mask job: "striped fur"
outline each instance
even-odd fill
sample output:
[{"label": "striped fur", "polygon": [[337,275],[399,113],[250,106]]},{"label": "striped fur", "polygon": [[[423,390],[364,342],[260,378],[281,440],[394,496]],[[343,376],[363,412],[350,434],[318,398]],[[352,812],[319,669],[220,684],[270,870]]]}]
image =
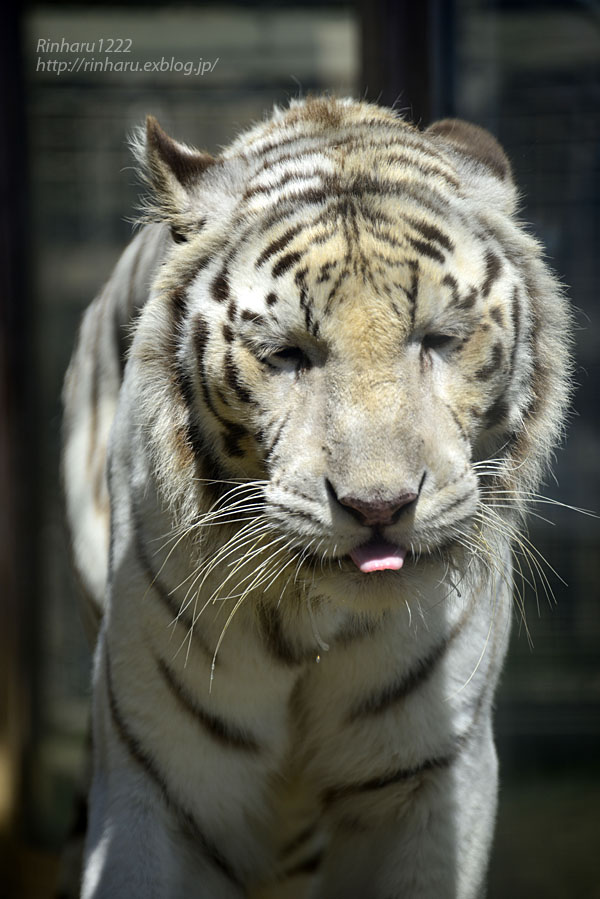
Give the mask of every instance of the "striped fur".
[{"label": "striped fur", "polygon": [[[495,812],[497,765],[491,730],[491,706],[508,639],[512,600],[511,549],[524,514],[560,435],[568,398],[570,320],[566,304],[537,244],[515,218],[515,190],[506,156],[490,134],[459,121],[443,121],[422,133],[388,110],[357,102],[314,98],[277,111],[215,158],[176,143],[151,118],[135,149],[152,192],[141,228],[100,297],[88,308],[66,382],[64,480],[76,562],[89,602],[90,631],[99,627],[94,674],[94,773],[83,897],[366,897],[373,899],[470,899],[482,893]],[[385,570],[364,573],[358,547]],[[380,561],[385,548],[402,568]]]}]

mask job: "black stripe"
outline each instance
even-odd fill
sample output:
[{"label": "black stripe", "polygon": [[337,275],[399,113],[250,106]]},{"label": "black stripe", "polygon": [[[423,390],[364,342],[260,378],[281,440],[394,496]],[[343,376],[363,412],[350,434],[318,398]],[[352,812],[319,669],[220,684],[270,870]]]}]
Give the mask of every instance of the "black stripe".
[{"label": "black stripe", "polygon": [[269,220],[274,223],[281,220],[286,214],[296,213],[299,206],[329,204],[329,215],[324,217],[329,219],[333,216],[339,216],[342,202],[346,199],[354,204],[361,199],[361,193],[364,197],[371,196],[378,196],[412,198],[420,205],[436,214],[447,211],[448,198],[442,194],[428,181],[418,183],[401,178],[396,181],[381,181],[365,176],[358,179],[353,179],[345,184],[334,179],[322,188],[312,188],[293,190],[276,200],[269,212]]},{"label": "black stripe", "polygon": [[500,259],[495,253],[488,251],[485,258],[486,270],[484,283],[481,288],[482,297],[486,298],[490,293],[493,285],[500,275],[502,268],[502,264]]},{"label": "black stripe", "polygon": [[[403,197],[407,200],[411,200],[430,213],[443,220],[447,217],[449,206],[449,196],[441,192],[430,181],[426,179],[422,181],[405,181],[399,186],[398,195]],[[455,208],[453,212],[457,219],[462,220],[459,210]],[[470,224],[467,220],[466,227]]]},{"label": "black stripe", "polygon": [[306,223],[301,223],[289,228],[278,238],[270,243],[261,254],[258,258],[255,264],[257,268],[261,266],[272,256],[280,252],[306,227]]},{"label": "black stripe", "polygon": [[405,257],[398,258],[389,256],[381,251],[375,250],[369,254],[371,259],[384,264],[377,267],[376,271],[383,277],[389,276],[387,269],[392,268],[406,267],[409,263],[409,260]]},{"label": "black stripe", "polygon": [[279,299],[276,293],[272,292],[270,292],[266,297],[266,302],[268,306],[272,306],[278,303]]},{"label": "black stripe", "polygon": [[434,647],[424,659],[419,660],[414,669],[406,674],[393,683],[387,685],[370,696],[354,705],[347,717],[347,723],[352,723],[360,719],[376,716],[387,711],[393,706],[402,701],[432,676],[438,664],[443,658],[451,645],[461,632],[468,621],[474,606],[470,606],[451,630],[449,634]]},{"label": "black stripe", "polygon": [[302,258],[302,254],[298,252],[291,252],[281,257],[277,263],[273,266],[272,273],[273,278],[279,277],[287,271]]},{"label": "black stripe", "polygon": [[[407,193],[410,193],[414,182],[403,176],[405,172],[400,171],[397,178],[392,177],[387,179],[379,178],[366,173],[362,173],[353,178],[344,179],[333,177],[326,182],[325,187],[329,189],[329,195],[335,198],[338,203],[347,200],[354,202],[364,196],[399,196],[406,197]],[[443,196],[427,183],[428,192],[430,188],[433,195],[438,194],[441,201]],[[414,165],[410,167],[421,171],[421,166]],[[427,176],[431,173],[424,172]]]},{"label": "black stripe", "polygon": [[172,312],[173,330],[177,330],[180,326],[187,312],[187,299],[186,288],[180,285],[169,292],[168,297]]},{"label": "black stripe", "polygon": [[358,720],[383,714],[396,704],[401,702],[433,675],[438,664],[444,657],[452,639],[452,634],[443,640],[423,659],[419,660],[414,669],[401,677],[398,681],[387,685],[382,689],[354,705],[347,718],[347,723],[352,723]]},{"label": "black stripe", "polygon": [[199,477],[203,478],[201,485],[201,489],[209,495],[209,500],[213,503],[217,503],[223,499],[224,494],[228,492],[230,488],[227,482],[228,475],[222,468],[218,460],[213,455],[209,448],[205,447],[200,461],[199,472]]},{"label": "black stripe", "polygon": [[326,318],[329,314],[334,300],[341,285],[349,277],[349,272],[347,268],[343,268],[339,273],[336,280],[330,290],[328,295],[323,313]]},{"label": "black stripe", "polygon": [[258,608],[258,620],[262,638],[269,655],[278,662],[288,667],[296,667],[302,664],[309,658],[314,658],[315,651],[311,649],[310,653],[299,653],[285,637],[283,630],[280,614],[277,608],[261,604]]},{"label": "black stripe", "polygon": [[[299,195],[295,194],[282,197],[273,204],[269,209],[264,211],[261,217],[261,223],[258,233],[263,235],[276,225],[280,225],[286,215],[294,216],[298,214],[298,209],[311,203],[321,205],[332,199],[321,190],[314,190],[305,191],[302,195],[304,202],[298,202]],[[312,210],[314,217],[306,222],[307,227],[311,227],[328,222],[327,207],[318,211]],[[250,218],[246,229],[248,237],[255,238],[257,233],[257,225],[255,219],[255,213],[250,213]],[[304,220],[308,210],[303,208]],[[240,218],[244,221],[244,213],[240,212]]]},{"label": "black stripe", "polygon": [[[200,458],[203,454],[204,444],[199,424],[195,414],[194,401],[195,395],[192,380],[181,364],[177,363],[174,368],[174,384],[186,408],[187,418],[185,429],[185,440],[196,458]],[[206,404],[212,409],[212,405],[204,379],[201,372],[200,379]]]},{"label": "black stripe", "polygon": [[182,283],[185,288],[189,287],[195,280],[202,270],[203,271],[213,260],[214,254],[210,253],[205,255],[196,257],[193,262],[188,271],[183,273],[182,278]]},{"label": "black stripe", "polygon": [[321,210],[312,220],[312,224],[313,228],[321,227],[319,233],[311,235],[310,242],[312,247],[321,246],[326,244],[336,236],[338,232],[338,223],[334,220],[332,221],[330,216],[329,207]]},{"label": "black stripe", "polygon": [[189,693],[166,662],[160,658],[156,658],[157,666],[166,684],[182,708],[194,718],[211,737],[221,745],[228,748],[253,753],[259,752],[261,748],[259,742],[246,731],[203,709]]},{"label": "black stripe", "polygon": [[450,288],[451,294],[451,299],[447,308],[454,306],[460,310],[468,310],[474,306],[478,297],[478,292],[476,288],[472,287],[468,288],[465,294],[461,295],[459,291],[458,282],[451,275],[447,275],[442,279],[442,283]]},{"label": "black stripe", "polygon": [[506,327],[505,326],[503,311],[500,307],[496,306],[490,310],[490,315],[493,320],[502,328]]},{"label": "black stripe", "polygon": [[325,182],[331,179],[329,173],[315,168],[312,172],[305,173],[294,171],[283,172],[276,181],[266,184],[251,186],[246,190],[242,199],[246,202],[254,196],[258,194],[268,195],[277,192],[291,184],[295,187],[301,187],[303,182],[312,180],[319,177]]},{"label": "black stripe", "polygon": [[[399,249],[403,247],[403,243],[396,234],[384,229],[380,226],[372,226],[367,222],[363,222],[362,226],[362,230],[370,235],[376,241],[386,246],[392,247],[394,249]],[[361,209],[361,218],[364,218],[364,210]]]},{"label": "black stripe", "polygon": [[331,269],[337,265],[337,262],[327,262],[322,265],[319,274],[317,278],[317,283],[323,283],[331,278]]},{"label": "black stripe", "polygon": [[219,416],[216,417],[226,429],[225,433],[221,437],[225,451],[232,457],[241,457],[245,455],[245,451],[240,444],[241,440],[250,436],[248,431],[244,426],[226,420]]},{"label": "black stripe", "polygon": [[474,376],[479,380],[488,380],[496,374],[497,374],[502,363],[503,355],[503,348],[501,343],[497,342],[493,345],[492,352],[492,356],[490,362],[476,371]]},{"label": "black stripe", "polygon": [[426,222],[417,220],[411,217],[407,217],[406,220],[412,228],[418,232],[428,242],[436,242],[446,250],[450,252],[454,251],[454,245],[450,238],[436,226]]},{"label": "black stripe", "polygon": [[142,746],[137,737],[133,735],[126,724],[119,708],[114,690],[110,661],[107,647],[105,647],[106,679],[108,696],[112,722],[117,733],[133,760],[141,767],[158,788],[166,805],[175,815],[184,829],[207,858],[230,882],[241,888],[242,883],[232,866],[217,847],[208,839],[191,813],[176,802],[171,796],[166,782],[154,759]]},{"label": "black stripe", "polygon": [[264,316],[260,313],[247,309],[243,309],[240,315],[241,321],[251,322],[256,324],[262,326],[266,325],[266,320]]},{"label": "black stripe", "polygon": [[311,205],[322,206],[335,199],[329,192],[322,188],[313,187],[305,189],[292,190],[288,193],[280,197],[272,206],[270,212],[270,221],[274,222],[279,221],[287,214],[296,212],[300,206],[309,206]]},{"label": "black stripe", "polygon": [[416,306],[418,298],[419,280],[420,274],[418,261],[414,260],[408,262],[411,275],[411,285],[408,289],[400,285],[402,290],[409,301],[410,305],[411,324],[414,326],[416,311]]},{"label": "black stripe", "polygon": [[319,849],[300,862],[285,870],[282,875],[282,879],[290,879],[294,877],[310,875],[315,873],[321,865],[325,856],[325,850]]},{"label": "black stripe", "polygon": [[[204,361],[210,333],[209,325],[201,315],[196,315],[192,324],[192,333],[193,343],[196,354],[197,371],[203,398],[206,405],[213,415],[217,415],[209,390],[206,374]],[[190,417],[195,419],[195,408],[193,391],[190,377],[181,369],[180,376],[182,382],[189,381],[189,390],[184,394]]]},{"label": "black stripe", "polygon": [[442,285],[446,286],[450,289],[451,295],[451,301],[449,305],[459,305],[460,297],[457,280],[450,274],[446,274],[441,281]]},{"label": "black stripe", "polygon": [[427,256],[437,262],[444,263],[445,259],[444,255],[431,244],[424,241],[418,240],[408,236],[407,239],[408,243],[422,255]]},{"label": "black stripe", "polygon": [[313,333],[312,302],[310,298],[306,287],[302,286],[300,293],[299,303],[300,307],[304,312],[306,332]]},{"label": "black stripe", "polygon": [[387,620],[384,612],[382,615],[375,620],[359,616],[355,616],[349,620],[335,636],[335,646],[341,648],[346,648],[356,641],[373,638],[378,633],[386,627]]},{"label": "black stripe", "polygon": [[513,293],[511,308],[511,318],[513,326],[513,345],[511,350],[509,376],[511,382],[515,371],[516,357],[521,337],[521,315],[520,294],[518,286],[515,286]]},{"label": "black stripe", "polygon": [[306,279],[308,272],[308,266],[304,266],[297,270],[294,276],[294,282],[297,286],[301,288],[306,286]]},{"label": "black stripe", "polygon": [[[330,805],[338,801],[370,792],[376,792],[391,786],[401,784],[422,776],[430,772],[440,771],[451,767],[465,748],[477,730],[481,711],[490,692],[487,679],[484,679],[484,686],[473,703],[473,712],[470,726],[462,733],[455,737],[451,746],[446,753],[426,759],[420,764],[410,768],[402,768],[360,782],[330,787],[323,791],[322,798],[325,805]],[[469,616],[468,609],[463,620]],[[457,630],[461,628],[462,624],[458,623]]]},{"label": "black stripe", "polygon": [[472,308],[475,304],[477,300],[478,296],[478,292],[475,287],[471,287],[464,296],[461,297],[456,307],[462,310],[466,310]]},{"label": "black stripe", "polygon": [[213,298],[220,303],[224,303],[228,301],[230,297],[229,281],[228,280],[226,267],[224,266],[220,273],[215,277],[210,286],[210,290]]},{"label": "black stripe", "polygon": [[[438,166],[433,164],[420,162],[403,153],[383,153],[378,161],[383,165],[391,164],[399,167],[400,171],[412,170],[416,170],[427,178],[432,178],[439,177],[452,187],[457,190],[461,187],[459,180],[454,177],[451,173],[442,169]],[[418,147],[418,152],[423,152],[421,147]]]},{"label": "black stripe", "polygon": [[231,350],[229,349],[226,354],[224,363],[225,381],[234,392],[239,400],[245,404],[254,403],[254,400],[242,382],[238,368],[235,364]]},{"label": "black stripe", "polygon": [[[414,137],[406,128],[405,122],[383,122],[375,120],[371,123],[365,122],[366,129],[356,127],[359,123],[354,123],[349,133],[328,139],[321,135],[308,134],[304,135],[294,135],[266,145],[255,153],[250,146],[250,153],[258,158],[263,157],[262,165],[257,170],[256,175],[268,168],[275,168],[280,164],[291,161],[301,161],[317,152],[325,153],[332,149],[338,150],[342,147],[350,146],[350,153],[355,148],[357,155],[362,153],[362,143],[367,138],[369,151],[378,153],[386,159],[385,150],[396,151],[400,148],[412,149],[422,156],[447,163],[446,157],[424,141]],[[303,146],[295,152],[286,152],[268,159],[263,158],[275,151],[298,142],[307,140],[313,141],[308,147]],[[397,130],[399,134],[392,134]]]},{"label": "black stripe", "polygon": [[402,172],[398,173],[399,177],[395,179],[381,180],[371,176],[364,175],[343,186],[343,193],[356,200],[358,194],[378,196],[378,195],[400,197],[405,197],[413,194],[413,187],[415,191],[413,195],[418,196],[420,192],[419,188],[425,188],[428,196],[438,199],[442,207],[446,208],[447,197],[440,193],[430,182],[430,172],[418,165],[411,165],[411,168],[419,170],[425,177],[424,181],[420,184],[404,177]]},{"label": "black stripe", "polygon": [[432,771],[440,770],[450,767],[457,757],[462,746],[462,739],[458,738],[455,746],[448,754],[427,759],[419,765],[412,768],[402,768],[384,775],[359,782],[327,788],[322,795],[322,799],[325,805],[331,805],[338,801],[368,792],[381,790],[393,785],[404,783]]},{"label": "black stripe", "polygon": [[[328,140],[323,134],[305,133],[295,133],[287,137],[281,137],[256,149],[250,145],[247,152],[258,160],[279,149],[302,142],[311,141],[309,146],[303,146],[301,150],[294,154],[287,154],[284,159],[307,156],[319,151],[350,145],[360,148],[366,138],[370,150],[383,150],[387,148],[397,148],[400,142],[404,145],[417,150],[426,156],[445,160],[443,155],[439,153],[430,145],[414,137],[410,132],[407,124],[400,119],[385,119],[364,120],[347,127],[348,134],[337,134]],[[280,158],[276,156],[271,160],[264,160],[263,167],[275,166]]]},{"label": "black stripe", "polygon": [[284,153],[272,159],[264,159],[261,165],[255,170],[254,177],[256,177],[261,174],[264,170],[291,161],[297,161],[307,155],[307,151],[303,148],[301,151],[294,153]]},{"label": "black stripe", "polygon": [[291,414],[288,410],[288,412],[281,423],[280,423],[275,435],[266,451],[266,458],[267,460],[271,458],[279,442],[283,433],[284,429],[288,422]]},{"label": "black stripe", "polygon": [[[374,236],[385,228],[391,229],[395,232],[398,227],[398,223],[396,219],[388,215],[381,209],[360,208],[359,213],[362,221],[361,230],[368,229]],[[386,234],[390,233],[386,230]]]},{"label": "black stripe", "polygon": [[460,434],[464,441],[468,444],[470,443],[469,436],[467,432],[459,419],[457,414],[453,408],[447,403],[444,403]]},{"label": "black stripe", "polygon": [[287,842],[280,851],[280,856],[284,857],[289,856],[296,852],[300,847],[311,839],[318,832],[318,821],[315,821],[303,829]]}]

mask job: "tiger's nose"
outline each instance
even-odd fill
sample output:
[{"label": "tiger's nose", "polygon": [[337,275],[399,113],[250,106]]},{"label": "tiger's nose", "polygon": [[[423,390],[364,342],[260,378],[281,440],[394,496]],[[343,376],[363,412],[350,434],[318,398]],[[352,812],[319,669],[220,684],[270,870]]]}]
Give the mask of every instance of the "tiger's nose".
[{"label": "tiger's nose", "polygon": [[367,501],[357,497],[349,495],[337,498],[339,503],[348,509],[351,514],[363,525],[372,527],[390,525],[395,522],[403,510],[417,499],[418,494],[407,490],[390,500]]}]

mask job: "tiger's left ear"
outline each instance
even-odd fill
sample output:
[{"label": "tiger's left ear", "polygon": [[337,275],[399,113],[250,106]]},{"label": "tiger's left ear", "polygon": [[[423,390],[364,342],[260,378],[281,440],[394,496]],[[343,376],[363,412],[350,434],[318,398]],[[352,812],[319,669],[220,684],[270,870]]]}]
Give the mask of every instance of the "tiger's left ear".
[{"label": "tiger's left ear", "polygon": [[152,189],[153,198],[145,207],[144,220],[165,221],[175,229],[183,232],[194,225],[194,220],[202,216],[200,196],[203,191],[202,183],[207,173],[218,161],[208,153],[202,152],[174,140],[165,133],[155,118],[147,116],[145,131],[138,134],[134,141],[133,149],[142,170],[142,176]]},{"label": "tiger's left ear", "polygon": [[432,124],[426,131],[445,151],[450,153],[466,184],[484,201],[508,214],[515,212],[518,197],[510,163],[500,143],[485,129],[458,119],[444,119]]}]

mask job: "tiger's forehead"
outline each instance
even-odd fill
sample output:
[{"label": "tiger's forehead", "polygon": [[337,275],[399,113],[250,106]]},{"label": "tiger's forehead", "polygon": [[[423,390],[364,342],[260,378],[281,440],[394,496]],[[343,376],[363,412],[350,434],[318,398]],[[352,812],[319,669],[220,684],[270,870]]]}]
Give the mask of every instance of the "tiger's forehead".
[{"label": "tiger's forehead", "polygon": [[[266,255],[282,247],[271,246],[272,240],[288,240],[309,228],[313,244],[336,227],[393,233],[402,211],[416,219],[425,214],[430,219],[445,218],[462,196],[461,181],[452,158],[427,135],[388,111],[361,104],[314,101],[292,109],[255,129],[224,153],[224,160],[237,159],[244,173],[244,188],[236,209],[237,224],[241,229],[256,233],[267,246]],[[430,226],[425,238],[444,239],[439,231]],[[280,226],[285,223],[288,227],[289,235]]]},{"label": "tiger's forehead", "polygon": [[337,341],[342,332],[355,337],[362,328],[364,338],[378,335],[384,345],[390,332],[390,322],[404,334],[436,324],[443,324],[444,314],[455,315],[462,308],[462,318],[472,317],[478,306],[474,285],[482,282],[485,269],[485,254],[469,230],[462,235],[459,228],[445,230],[409,205],[394,204],[386,216],[376,217],[372,209],[356,202],[334,216],[316,216],[315,222],[279,223],[266,246],[251,239],[240,253],[233,282],[245,314],[271,318],[279,325],[284,322],[296,332],[305,330],[314,337]]},{"label": "tiger's forehead", "polygon": [[359,198],[378,208],[396,200],[417,202],[438,213],[452,195],[461,196],[460,180],[449,158],[439,151],[426,137],[402,122],[393,128],[374,129],[366,134],[349,129],[347,133],[297,138],[289,144],[280,145],[258,155],[245,155],[246,186],[240,209],[242,217],[276,217],[302,205],[308,209],[320,205],[339,208]]},{"label": "tiger's forehead", "polygon": [[340,327],[355,336],[361,328],[375,335],[393,321],[404,333],[433,326],[443,327],[443,316],[449,308],[462,319],[472,318],[486,297],[474,288],[486,280],[486,249],[490,239],[478,221],[472,198],[466,195],[452,157],[427,135],[390,113],[369,107],[322,103],[307,104],[257,127],[225,152],[224,159],[243,159],[244,185],[235,207],[235,226],[219,257],[219,271],[212,278],[210,293],[220,304],[231,298],[241,313],[244,328],[253,320],[266,322],[274,334],[303,332],[333,342]]}]

